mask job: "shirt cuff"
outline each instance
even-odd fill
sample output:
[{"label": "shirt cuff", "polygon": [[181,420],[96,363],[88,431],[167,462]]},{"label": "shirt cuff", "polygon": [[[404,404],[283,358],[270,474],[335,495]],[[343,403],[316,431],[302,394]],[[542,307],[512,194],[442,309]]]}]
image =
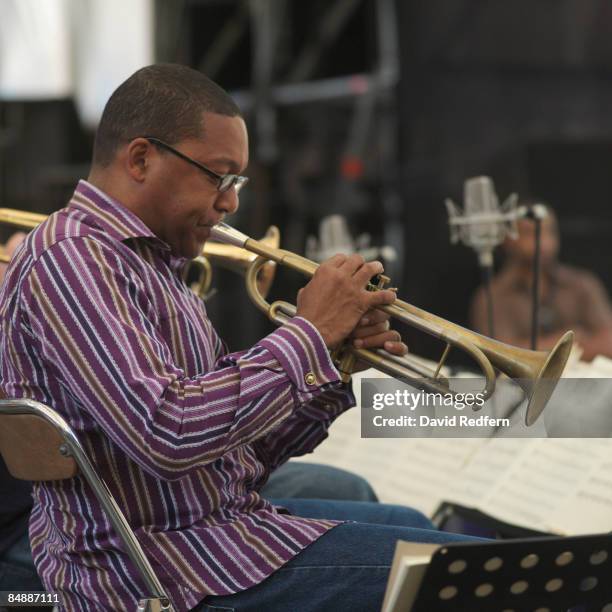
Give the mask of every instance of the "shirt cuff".
[{"label": "shirt cuff", "polygon": [[327,391],[312,400],[300,408],[300,414],[313,420],[320,421],[328,420],[331,422],[338,416],[350,408],[356,405],[356,400],[352,390],[352,382],[346,384],[342,384],[335,388]]},{"label": "shirt cuff", "polygon": [[308,321],[301,317],[293,317],[290,321],[260,341],[259,344],[271,352],[279,362],[298,391],[307,396],[299,398],[303,401],[329,388],[338,386],[340,382],[340,376],[332,361],[328,350],[318,330]]}]

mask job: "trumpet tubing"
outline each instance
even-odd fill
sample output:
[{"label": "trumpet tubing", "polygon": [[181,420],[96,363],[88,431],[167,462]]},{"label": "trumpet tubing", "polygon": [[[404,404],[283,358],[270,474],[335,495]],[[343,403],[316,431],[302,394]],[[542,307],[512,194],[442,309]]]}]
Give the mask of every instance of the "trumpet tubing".
[{"label": "trumpet tubing", "polygon": [[[519,382],[528,398],[525,421],[528,426],[536,421],[550,398],[567,362],[573,343],[573,331],[566,332],[551,351],[531,351],[497,341],[450,322],[400,299],[396,299],[391,305],[381,306],[380,310],[407,324],[442,340],[446,345],[443,355],[435,371],[428,376],[429,380],[422,382],[423,370],[420,366],[415,367],[411,361],[391,355],[381,350],[356,349],[346,343],[337,364],[341,373],[349,376],[355,360],[360,359],[391,375],[435,391],[449,390],[446,382],[440,375],[441,368],[451,347],[455,346],[467,352],[482,370],[486,382],[482,393],[486,400],[494,392],[496,376],[495,368]],[[295,306],[281,301],[270,304],[258,293],[255,281],[258,268],[268,261],[287,266],[309,277],[317,270],[318,264],[298,255],[252,239],[224,223],[214,226],[211,234],[216,240],[251,251],[259,256],[251,265],[246,276],[247,292],[256,305],[275,323],[281,324],[295,314]],[[383,288],[372,286],[372,290]]]},{"label": "trumpet tubing", "polygon": [[[45,215],[12,209],[0,208],[0,224],[4,224],[23,229],[31,230],[44,221],[48,217]],[[11,258],[4,250],[4,246],[0,250],[0,263],[9,263]]]},{"label": "trumpet tubing", "polygon": [[[244,249],[234,247],[223,243],[207,242],[199,256],[192,263],[200,268],[199,280],[194,284],[196,293],[203,297],[208,294],[212,279],[212,264],[237,272],[244,272],[257,257],[257,255]],[[0,223],[23,229],[31,230],[47,219],[47,215],[6,208],[0,208]],[[257,282],[262,295],[267,295],[273,281],[275,272],[275,262],[269,262],[262,269]],[[260,242],[272,248],[278,248],[280,241],[280,232],[276,226],[270,226]],[[9,263],[10,257],[0,249],[0,263]]]},{"label": "trumpet tubing", "polygon": [[42,214],[5,208],[0,208],[0,223],[10,225],[24,229],[33,229],[45,220],[46,220],[47,216]]}]

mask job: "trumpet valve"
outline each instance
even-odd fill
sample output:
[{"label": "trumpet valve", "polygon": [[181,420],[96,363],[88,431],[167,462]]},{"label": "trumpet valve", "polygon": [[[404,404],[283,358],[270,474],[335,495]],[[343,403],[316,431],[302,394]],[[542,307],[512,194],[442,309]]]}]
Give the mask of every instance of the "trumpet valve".
[{"label": "trumpet valve", "polygon": [[344,384],[350,382],[352,373],[353,373],[357,359],[355,355],[349,350],[347,348],[346,343],[332,350],[331,357],[340,375],[341,380]]},{"label": "trumpet valve", "polygon": [[378,279],[377,289],[383,289],[390,283],[391,279],[387,276],[383,274],[379,275],[379,281]]},{"label": "trumpet valve", "polygon": [[377,274],[372,280],[369,284],[368,289],[372,291],[385,289],[388,284],[390,283],[391,279],[387,276],[383,274]]}]

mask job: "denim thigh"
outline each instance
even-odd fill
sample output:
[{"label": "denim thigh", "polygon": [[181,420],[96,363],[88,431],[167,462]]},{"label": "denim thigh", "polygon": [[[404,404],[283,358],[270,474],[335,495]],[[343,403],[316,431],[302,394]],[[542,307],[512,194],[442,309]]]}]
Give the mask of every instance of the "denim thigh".
[{"label": "denim thigh", "polygon": [[[208,612],[220,610],[233,610],[241,612],[258,612],[262,610],[273,612],[355,612],[380,610],[397,540],[438,543],[474,540],[466,536],[445,533],[429,528],[423,528],[423,524],[431,525],[423,515],[408,508],[379,504],[328,502],[320,505],[320,500],[283,500],[283,504],[295,514],[316,518],[327,504],[325,517],[344,519],[349,512],[352,516],[367,517],[369,522],[344,523],[330,530],[260,584],[243,592],[228,596],[208,597],[197,610]],[[383,524],[389,518],[404,523],[399,525]],[[366,506],[379,507],[379,511]]]},{"label": "denim thigh", "polygon": [[42,586],[33,562],[27,530],[0,558],[0,590],[42,590]]},{"label": "denim thigh", "polygon": [[275,470],[260,491],[261,496],[267,499],[274,498],[306,498],[363,501],[377,502],[376,494],[366,479],[354,473],[327,465],[294,461],[289,461]]}]

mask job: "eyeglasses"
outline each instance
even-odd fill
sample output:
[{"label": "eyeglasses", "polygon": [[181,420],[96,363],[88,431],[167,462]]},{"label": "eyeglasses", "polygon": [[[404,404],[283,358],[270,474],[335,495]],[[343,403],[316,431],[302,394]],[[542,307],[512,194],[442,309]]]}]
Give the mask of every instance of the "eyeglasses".
[{"label": "eyeglasses", "polygon": [[250,179],[247,177],[235,174],[230,174],[220,175],[161,140],[153,137],[149,137],[145,136],[144,138],[153,144],[162,148],[170,152],[180,158],[196,167],[216,181],[216,187],[219,192],[226,192],[233,186],[237,194]]}]

